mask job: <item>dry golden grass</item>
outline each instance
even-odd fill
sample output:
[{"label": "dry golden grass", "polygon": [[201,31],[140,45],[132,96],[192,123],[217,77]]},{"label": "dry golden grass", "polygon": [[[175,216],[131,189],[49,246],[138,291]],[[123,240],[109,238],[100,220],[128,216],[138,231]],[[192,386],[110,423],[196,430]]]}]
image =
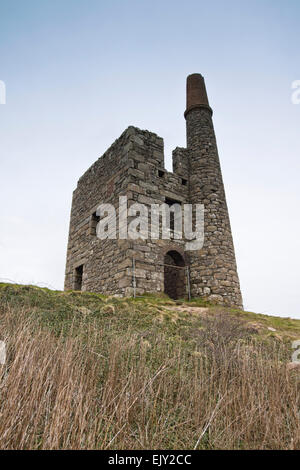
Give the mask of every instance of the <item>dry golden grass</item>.
[{"label": "dry golden grass", "polygon": [[152,343],[129,329],[122,334],[112,336],[109,341],[95,319],[87,324],[84,320],[70,325],[67,333],[58,333],[37,321],[35,313],[27,307],[12,306],[8,303],[1,311],[1,337],[7,341],[7,361],[0,368],[0,449],[224,449],[294,449],[300,447],[299,398],[299,381],[295,375],[288,374],[286,370],[284,346],[256,341],[229,319],[218,317],[203,324],[203,329],[195,332],[195,346],[192,352],[182,341],[170,343],[167,335],[158,334]]}]

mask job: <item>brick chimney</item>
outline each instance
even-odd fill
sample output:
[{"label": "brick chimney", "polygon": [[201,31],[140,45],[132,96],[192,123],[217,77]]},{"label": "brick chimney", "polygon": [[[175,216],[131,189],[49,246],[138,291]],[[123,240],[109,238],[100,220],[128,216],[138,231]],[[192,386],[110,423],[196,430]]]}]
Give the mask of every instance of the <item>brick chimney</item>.
[{"label": "brick chimney", "polygon": [[193,109],[203,107],[207,108],[212,112],[211,108],[210,108],[206,90],[204,79],[201,74],[196,73],[188,76],[186,86],[186,110],[184,114],[186,118],[188,112]]}]

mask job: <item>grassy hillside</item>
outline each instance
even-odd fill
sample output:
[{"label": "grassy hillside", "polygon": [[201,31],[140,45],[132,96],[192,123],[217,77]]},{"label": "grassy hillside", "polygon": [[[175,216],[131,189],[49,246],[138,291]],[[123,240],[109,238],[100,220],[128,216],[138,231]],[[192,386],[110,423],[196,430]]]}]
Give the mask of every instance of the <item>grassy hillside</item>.
[{"label": "grassy hillside", "polygon": [[262,315],[211,305],[200,300],[189,302],[174,302],[165,297],[146,296],[136,299],[121,299],[88,293],[52,291],[31,286],[0,284],[0,340],[5,340],[7,345],[7,359],[5,365],[0,366],[0,448],[47,448],[70,449],[74,448],[119,449],[191,448],[204,449],[290,449],[299,447],[299,378],[297,371],[287,372],[286,365],[292,355],[291,340],[300,339],[300,321]]}]

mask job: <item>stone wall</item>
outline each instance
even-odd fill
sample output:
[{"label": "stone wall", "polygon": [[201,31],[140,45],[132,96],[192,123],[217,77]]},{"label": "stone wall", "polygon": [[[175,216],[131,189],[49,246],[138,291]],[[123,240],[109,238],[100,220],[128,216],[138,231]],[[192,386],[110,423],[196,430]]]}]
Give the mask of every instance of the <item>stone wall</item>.
[{"label": "stone wall", "polygon": [[68,244],[65,283],[65,289],[74,289],[75,283],[76,266],[83,265],[82,290],[100,292],[111,294],[123,294],[123,289],[119,287],[124,274],[125,240],[100,240],[96,237],[95,228],[92,217],[100,203],[111,203],[117,208],[119,195],[127,194],[129,155],[131,145],[130,134],[127,129],[116,142],[107,150],[103,156],[96,161],[80,179],[73,195]]},{"label": "stone wall", "polygon": [[[188,187],[185,179],[178,175],[164,170],[163,140],[155,134],[140,130],[135,128],[136,137],[133,142],[132,151],[130,155],[130,160],[133,164],[128,171],[129,178],[128,191],[128,204],[130,205],[136,202],[144,204],[150,208],[150,204],[161,204],[169,199],[183,203],[187,202],[188,194]],[[133,257],[136,261],[135,265],[136,285],[136,291],[137,295],[147,292],[160,292],[164,290],[164,262],[165,254],[171,250],[176,250],[180,252],[184,255],[184,240],[171,240],[154,239],[149,238],[146,240],[129,241],[130,246],[127,251],[128,266],[130,264]],[[133,295],[133,286],[130,285],[125,290],[125,295]],[[132,277],[132,268],[127,268],[128,285]],[[149,215],[149,225],[150,223],[150,213]]]}]

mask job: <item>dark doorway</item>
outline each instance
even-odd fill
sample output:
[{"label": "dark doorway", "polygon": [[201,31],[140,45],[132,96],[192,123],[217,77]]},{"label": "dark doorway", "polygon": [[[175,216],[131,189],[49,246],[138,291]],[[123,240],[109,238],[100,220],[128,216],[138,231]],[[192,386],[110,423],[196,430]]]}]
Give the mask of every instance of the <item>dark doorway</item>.
[{"label": "dark doorway", "polygon": [[186,294],[186,282],[185,263],[183,258],[180,253],[174,250],[170,250],[172,251],[167,252],[164,258],[164,292],[168,295],[173,299],[184,298]]},{"label": "dark doorway", "polygon": [[83,268],[83,265],[79,265],[75,270],[75,275],[74,290],[76,290],[81,291],[82,287]]}]

